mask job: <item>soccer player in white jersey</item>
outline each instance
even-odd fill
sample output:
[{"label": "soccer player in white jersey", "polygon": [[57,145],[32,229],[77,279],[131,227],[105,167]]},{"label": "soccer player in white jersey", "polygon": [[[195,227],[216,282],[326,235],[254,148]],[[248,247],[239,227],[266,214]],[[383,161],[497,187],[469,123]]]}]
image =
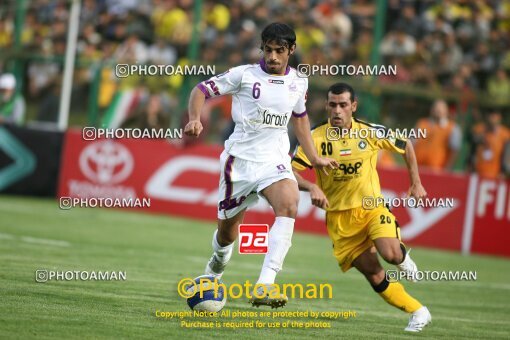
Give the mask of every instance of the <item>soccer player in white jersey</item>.
[{"label": "soccer player in white jersey", "polygon": [[257,284],[264,284],[250,302],[254,305],[267,305],[274,308],[284,306],[288,299],[283,295],[267,294],[260,298],[255,297],[270,291],[277,274],[282,268],[285,257],[290,247],[299,198],[298,186],[290,164],[289,150],[290,146],[286,125],[292,120],[297,139],[314,167],[324,170],[339,166],[335,160],[318,156],[311,139],[310,126],[305,105],[309,80],[297,76],[296,70],[287,65],[289,58],[296,50],[296,35],[292,28],[283,23],[271,23],[261,33],[263,58],[256,64],[238,66],[198,84],[191,92],[189,103],[189,121],[184,130],[188,136],[198,136],[203,129],[199,116],[206,99],[227,94],[232,94],[232,117],[235,123],[234,131],[225,143],[225,149],[220,157],[221,167],[218,212],[218,227],[213,236],[212,244],[214,252],[205,269],[206,274],[221,277],[232,253],[234,242],[238,235],[238,227],[242,222],[246,209],[256,203],[259,195],[264,196],[272,207],[276,217],[268,236],[269,245]]}]

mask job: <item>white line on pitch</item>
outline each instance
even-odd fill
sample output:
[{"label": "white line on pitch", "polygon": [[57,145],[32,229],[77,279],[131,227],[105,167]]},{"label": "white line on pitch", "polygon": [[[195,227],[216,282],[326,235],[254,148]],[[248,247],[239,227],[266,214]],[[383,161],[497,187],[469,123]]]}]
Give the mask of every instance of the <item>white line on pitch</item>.
[{"label": "white line on pitch", "polygon": [[37,238],[29,237],[28,236],[24,236],[20,238],[22,239],[21,240],[28,243],[45,245],[63,247],[68,247],[72,244],[66,241],[56,240]]},{"label": "white line on pitch", "polygon": [[13,239],[14,237],[13,235],[2,233],[0,233],[0,239]]}]

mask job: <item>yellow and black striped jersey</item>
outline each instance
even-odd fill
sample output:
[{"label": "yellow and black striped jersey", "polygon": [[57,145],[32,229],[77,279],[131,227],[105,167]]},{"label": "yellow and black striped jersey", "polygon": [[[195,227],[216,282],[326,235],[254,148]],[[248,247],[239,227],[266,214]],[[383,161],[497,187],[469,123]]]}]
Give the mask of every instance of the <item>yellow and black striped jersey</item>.
[{"label": "yellow and black striped jersey", "polygon": [[[369,123],[353,118],[351,129],[343,135],[339,133],[339,129],[332,127],[328,121],[314,128],[311,133],[318,155],[335,159],[339,164],[339,168],[334,170],[328,170],[329,176],[325,175],[322,171],[316,171],[317,184],[325,194],[329,202],[328,211],[338,211],[350,209],[362,206],[362,200],[364,196],[381,197],[380,183],[376,168],[378,151],[384,149],[402,154],[405,154],[406,140],[394,138],[384,126]],[[297,146],[292,159],[292,167],[299,171],[311,168],[311,164],[302,150],[301,146]]]}]

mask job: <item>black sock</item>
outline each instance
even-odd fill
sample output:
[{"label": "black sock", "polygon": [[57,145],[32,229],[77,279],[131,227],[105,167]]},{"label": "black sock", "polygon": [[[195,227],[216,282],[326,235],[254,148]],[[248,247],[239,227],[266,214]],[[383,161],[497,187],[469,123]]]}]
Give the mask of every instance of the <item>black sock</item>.
[{"label": "black sock", "polygon": [[403,256],[402,259],[401,264],[404,261],[406,256],[407,252],[406,248],[403,243],[400,243],[400,247],[402,251]]},{"label": "black sock", "polygon": [[383,280],[383,281],[375,286],[371,284],[371,285],[375,292],[380,293],[384,292],[388,287],[390,283],[386,278],[385,276]]}]

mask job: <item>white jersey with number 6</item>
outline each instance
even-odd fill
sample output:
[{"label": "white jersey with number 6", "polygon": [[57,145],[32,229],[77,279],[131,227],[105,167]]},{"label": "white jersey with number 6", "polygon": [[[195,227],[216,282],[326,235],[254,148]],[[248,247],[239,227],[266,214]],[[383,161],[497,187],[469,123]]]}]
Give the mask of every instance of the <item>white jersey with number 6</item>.
[{"label": "white jersey with number 6", "polygon": [[299,78],[295,69],[288,67],[284,76],[273,75],[266,72],[263,58],[260,63],[235,67],[226,72],[213,77],[196,85],[208,98],[228,94],[232,94],[232,118],[235,123],[234,131],[225,143],[225,149],[229,154],[238,158],[256,162],[263,162],[274,161],[288,158],[290,145],[287,130],[288,123],[292,115],[299,117],[306,115],[306,109],[305,105],[308,85],[308,78]]}]

